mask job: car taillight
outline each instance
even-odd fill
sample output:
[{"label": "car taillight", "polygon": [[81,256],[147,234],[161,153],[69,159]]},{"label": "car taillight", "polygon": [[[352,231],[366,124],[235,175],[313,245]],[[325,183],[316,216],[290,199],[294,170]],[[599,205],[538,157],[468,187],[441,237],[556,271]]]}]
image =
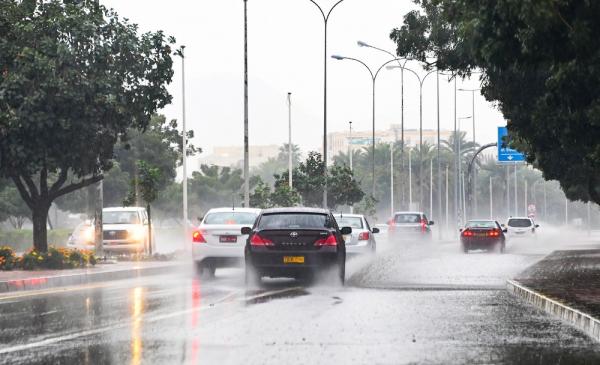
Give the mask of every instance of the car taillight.
[{"label": "car taillight", "polygon": [[491,230],[493,231],[489,231],[487,235],[491,237],[498,237],[500,236],[500,232],[497,230]]},{"label": "car taillight", "polygon": [[258,234],[254,234],[251,238],[250,243],[253,246],[272,246],[274,245],[273,241],[267,238],[262,237]]},{"label": "car taillight", "polygon": [[462,236],[465,237],[471,237],[473,236],[473,232],[469,230],[465,230],[462,232]]},{"label": "car taillight", "polygon": [[206,243],[206,241],[203,235],[203,232],[199,230],[197,230],[192,233],[192,239],[194,243]]},{"label": "car taillight", "polygon": [[422,219],[421,222],[421,228],[424,233],[426,230],[427,225],[427,221],[424,219]]},{"label": "car taillight", "polygon": [[369,232],[361,232],[358,237],[358,240],[361,241],[369,240],[370,237]]},{"label": "car taillight", "polygon": [[316,246],[337,246],[337,241],[335,235],[331,234],[329,234],[326,238],[322,238],[318,240],[313,244]]}]

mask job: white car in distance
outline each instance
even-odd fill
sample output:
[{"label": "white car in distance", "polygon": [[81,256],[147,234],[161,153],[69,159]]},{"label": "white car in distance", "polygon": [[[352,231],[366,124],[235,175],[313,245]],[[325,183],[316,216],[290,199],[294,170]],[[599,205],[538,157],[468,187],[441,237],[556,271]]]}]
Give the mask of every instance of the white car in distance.
[{"label": "white car in distance", "polygon": [[508,230],[506,234],[508,238],[536,238],[536,230],[540,226],[534,222],[532,218],[526,217],[510,217],[505,225],[501,225]]},{"label": "white car in distance", "polygon": [[192,234],[192,253],[195,264],[199,273],[209,277],[213,277],[217,268],[232,267],[239,267],[243,266],[244,260],[244,250],[248,236],[241,234],[241,227],[252,227],[261,210],[252,208],[215,208],[209,210],[202,219],[200,224]]},{"label": "white car in distance", "polygon": [[376,242],[374,234],[379,233],[379,228],[371,228],[366,218],[360,214],[340,214],[333,214],[339,227],[352,227],[352,232],[349,236],[344,236],[347,256],[362,254],[372,254],[376,253]]}]

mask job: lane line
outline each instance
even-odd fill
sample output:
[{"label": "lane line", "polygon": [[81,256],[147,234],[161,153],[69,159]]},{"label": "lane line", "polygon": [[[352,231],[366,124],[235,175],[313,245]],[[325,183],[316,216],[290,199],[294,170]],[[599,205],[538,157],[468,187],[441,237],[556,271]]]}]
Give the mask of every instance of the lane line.
[{"label": "lane line", "polygon": [[101,283],[99,284],[86,284],[78,286],[64,287],[58,288],[54,288],[35,290],[18,294],[5,295],[0,295],[0,303],[5,300],[16,299],[35,296],[50,294],[54,294],[68,292],[79,291],[89,289],[93,289],[107,287],[112,285],[108,283]]}]

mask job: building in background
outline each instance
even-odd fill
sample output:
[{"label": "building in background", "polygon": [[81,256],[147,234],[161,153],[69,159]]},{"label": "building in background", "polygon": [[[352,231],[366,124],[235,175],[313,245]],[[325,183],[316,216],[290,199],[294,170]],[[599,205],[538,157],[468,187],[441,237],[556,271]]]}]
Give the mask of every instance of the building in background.
[{"label": "building in background", "polygon": [[[201,164],[210,165],[214,165],[226,167],[231,167],[242,168],[243,164],[243,146],[215,146],[211,154],[204,156],[200,156],[197,161],[197,169],[199,169]],[[249,148],[249,163],[251,168],[257,166],[271,158],[276,158],[279,153],[280,146],[276,145],[251,145]]]},{"label": "building in background", "polygon": [[[342,152],[347,154],[350,141],[350,135],[349,131],[343,131],[341,132],[333,132],[328,134],[328,160],[331,162],[332,157]],[[398,124],[392,124],[388,130],[375,130],[375,137],[376,144],[381,143],[389,143],[401,140],[401,126]],[[372,140],[372,131],[364,131],[352,130],[352,144],[355,149],[363,147],[370,147]],[[404,136],[406,146],[415,147],[419,145],[419,129],[405,129]],[[433,129],[423,129],[423,144],[437,145],[437,130]],[[451,131],[443,130],[440,133],[440,140],[446,140],[451,136]]]}]

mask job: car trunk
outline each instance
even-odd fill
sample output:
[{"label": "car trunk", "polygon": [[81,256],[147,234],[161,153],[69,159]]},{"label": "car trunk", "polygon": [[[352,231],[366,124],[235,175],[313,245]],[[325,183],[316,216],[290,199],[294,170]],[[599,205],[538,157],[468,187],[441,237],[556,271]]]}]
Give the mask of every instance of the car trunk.
[{"label": "car trunk", "polygon": [[225,224],[227,225],[202,225],[200,228],[205,239],[209,245],[229,246],[234,245],[241,245],[245,244],[247,235],[241,235],[241,228],[246,225]]},{"label": "car trunk", "polygon": [[315,250],[320,247],[314,245],[317,240],[326,238],[329,234],[328,230],[316,229],[281,229],[279,230],[263,230],[259,232],[260,236],[273,242],[275,246],[270,246],[269,249],[273,250],[290,251]]}]

